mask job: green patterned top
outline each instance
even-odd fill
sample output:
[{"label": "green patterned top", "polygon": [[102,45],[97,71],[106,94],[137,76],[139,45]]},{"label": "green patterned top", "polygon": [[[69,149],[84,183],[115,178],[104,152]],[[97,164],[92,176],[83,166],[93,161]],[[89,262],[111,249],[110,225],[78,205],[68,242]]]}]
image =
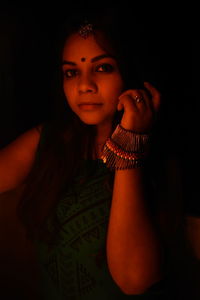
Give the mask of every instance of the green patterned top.
[{"label": "green patterned top", "polygon": [[[138,296],[132,295],[125,295],[113,280],[109,271],[106,258],[106,236],[108,225],[109,215],[112,197],[112,193],[105,183],[106,176],[110,172],[101,159],[95,160],[83,160],[78,175],[63,197],[59,202],[56,213],[59,221],[59,231],[55,243],[50,245],[43,242],[37,242],[37,248],[39,263],[41,267],[41,277],[40,281],[42,298],[59,300],[63,299],[72,300],[104,300],[132,298],[136,299],[164,299],[164,297],[158,298],[161,290]],[[85,176],[89,172],[89,179],[84,180]],[[53,226],[50,222],[48,226]],[[154,295],[153,298],[148,295]]]}]

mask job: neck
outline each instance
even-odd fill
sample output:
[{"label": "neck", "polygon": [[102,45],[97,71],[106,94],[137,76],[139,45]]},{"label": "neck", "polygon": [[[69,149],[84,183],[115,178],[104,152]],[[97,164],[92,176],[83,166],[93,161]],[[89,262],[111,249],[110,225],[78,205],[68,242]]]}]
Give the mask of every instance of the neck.
[{"label": "neck", "polygon": [[96,129],[98,130],[96,132],[95,145],[99,145],[104,144],[108,137],[110,137],[110,136],[112,132],[112,124],[104,124],[106,125],[102,124],[104,125],[98,125]]},{"label": "neck", "polygon": [[111,136],[112,132],[112,124],[109,124],[109,127],[106,123],[106,125],[98,125],[97,127],[97,131],[95,139],[94,152],[94,157],[96,158],[100,158],[103,147],[107,139]]}]

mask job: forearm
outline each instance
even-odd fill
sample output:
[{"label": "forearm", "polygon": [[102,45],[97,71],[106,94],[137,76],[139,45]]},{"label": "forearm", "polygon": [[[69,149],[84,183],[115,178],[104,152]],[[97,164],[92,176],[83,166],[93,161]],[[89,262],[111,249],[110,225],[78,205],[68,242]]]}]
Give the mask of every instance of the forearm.
[{"label": "forearm", "polygon": [[113,191],[113,195],[109,222],[107,240],[107,253],[108,265],[113,278],[120,287],[127,293],[139,293],[149,287],[159,279],[161,275],[161,248],[150,218],[147,207],[144,190],[142,169],[132,169],[130,170],[121,170],[115,171],[115,175]]}]

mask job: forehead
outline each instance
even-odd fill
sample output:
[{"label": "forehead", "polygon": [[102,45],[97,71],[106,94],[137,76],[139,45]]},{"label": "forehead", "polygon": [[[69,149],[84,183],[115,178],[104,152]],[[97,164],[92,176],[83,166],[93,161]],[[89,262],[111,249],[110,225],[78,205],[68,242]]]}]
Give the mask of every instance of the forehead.
[{"label": "forehead", "polygon": [[96,41],[93,35],[90,35],[85,39],[77,34],[74,34],[69,37],[65,43],[63,50],[63,59],[69,59],[73,60],[80,59],[80,57],[87,57],[87,58],[106,53],[106,51],[101,48]]}]

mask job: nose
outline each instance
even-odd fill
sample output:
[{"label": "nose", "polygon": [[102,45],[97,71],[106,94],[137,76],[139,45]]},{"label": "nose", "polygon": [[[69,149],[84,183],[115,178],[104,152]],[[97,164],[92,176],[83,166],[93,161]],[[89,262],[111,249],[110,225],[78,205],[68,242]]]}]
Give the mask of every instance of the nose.
[{"label": "nose", "polygon": [[91,77],[92,76],[87,75],[83,75],[79,80],[78,85],[78,90],[80,94],[83,93],[88,93],[86,92],[92,93],[96,93],[97,89],[97,86],[95,82]]}]

